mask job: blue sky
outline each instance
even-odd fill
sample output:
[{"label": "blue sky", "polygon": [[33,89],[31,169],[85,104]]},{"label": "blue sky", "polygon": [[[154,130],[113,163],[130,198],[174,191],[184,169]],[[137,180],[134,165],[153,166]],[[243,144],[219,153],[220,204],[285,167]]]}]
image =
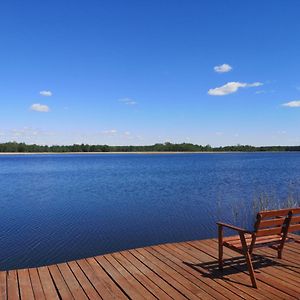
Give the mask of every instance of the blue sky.
[{"label": "blue sky", "polygon": [[0,8],[0,143],[11,140],[43,144],[59,144],[88,143],[118,145],[147,144],[166,141],[218,145],[246,144],[259,145],[300,145],[300,34],[300,2],[296,0],[283,1],[252,1],[222,0],[193,1],[165,0],[55,1],[1,1]]}]

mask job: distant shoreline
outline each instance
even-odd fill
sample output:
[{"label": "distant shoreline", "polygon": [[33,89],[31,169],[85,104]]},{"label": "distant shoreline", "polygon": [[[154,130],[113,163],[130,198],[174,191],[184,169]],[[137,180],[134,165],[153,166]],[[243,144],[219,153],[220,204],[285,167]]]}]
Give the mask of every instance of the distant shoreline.
[{"label": "distant shoreline", "polygon": [[22,155],[26,156],[27,155],[56,155],[60,154],[65,155],[82,155],[103,154],[139,154],[143,155],[152,154],[217,154],[244,153],[299,153],[300,151],[205,151],[184,151],[173,151],[175,152],[169,151],[153,151],[145,152],[147,151],[143,152],[0,152],[0,156]]}]

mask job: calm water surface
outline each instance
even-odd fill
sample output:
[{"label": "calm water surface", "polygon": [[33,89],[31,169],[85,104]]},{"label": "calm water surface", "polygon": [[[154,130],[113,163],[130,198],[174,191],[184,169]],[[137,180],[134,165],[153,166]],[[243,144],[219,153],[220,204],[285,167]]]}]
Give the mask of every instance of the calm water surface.
[{"label": "calm water surface", "polygon": [[215,221],[220,218],[226,221],[232,220],[232,203],[237,203],[241,206],[247,206],[254,197],[265,192],[284,198],[290,192],[299,189],[300,181],[300,153],[229,153],[225,154],[169,154],[153,155],[123,154],[77,155],[26,155],[0,156],[0,269],[7,269],[48,264],[131,248],[161,243],[216,237]]}]

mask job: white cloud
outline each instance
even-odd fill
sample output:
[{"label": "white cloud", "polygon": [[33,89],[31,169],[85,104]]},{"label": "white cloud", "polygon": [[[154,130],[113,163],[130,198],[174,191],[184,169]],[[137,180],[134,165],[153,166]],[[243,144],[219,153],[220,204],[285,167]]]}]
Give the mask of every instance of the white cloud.
[{"label": "white cloud", "polygon": [[218,73],[224,73],[228,72],[232,70],[232,67],[228,64],[221,64],[223,65],[216,66],[214,67],[214,71]]},{"label": "white cloud", "polygon": [[55,136],[55,133],[50,131],[46,131],[46,130],[28,127],[25,127],[21,128],[15,128],[6,130],[3,135],[6,136],[8,141],[27,142],[31,143],[36,139],[42,139],[47,137],[51,137]]},{"label": "white cloud", "polygon": [[134,100],[130,98],[124,98],[117,100],[127,105],[134,105],[138,103]]},{"label": "white cloud", "polygon": [[295,100],[293,101],[292,101],[282,104],[282,106],[289,107],[300,107],[300,100]]},{"label": "white cloud", "polygon": [[240,88],[253,87],[257,87],[262,85],[264,84],[259,82],[249,83],[233,82],[229,82],[224,85],[223,86],[211,89],[209,89],[208,94],[214,96],[223,96],[229,94],[235,93]]},{"label": "white cloud", "polygon": [[30,108],[31,110],[39,112],[49,112],[50,110],[50,109],[47,105],[36,103],[37,104],[32,104]]},{"label": "white cloud", "polygon": [[283,130],[280,130],[276,132],[279,133],[277,134],[283,135],[287,134],[287,131]]},{"label": "white cloud", "polygon": [[102,134],[107,135],[109,136],[114,135],[118,132],[116,129],[111,129],[109,130],[104,130],[103,129]]},{"label": "white cloud", "polygon": [[52,92],[48,90],[49,91],[45,90],[43,90],[38,93],[42,96],[48,97],[52,96]]}]

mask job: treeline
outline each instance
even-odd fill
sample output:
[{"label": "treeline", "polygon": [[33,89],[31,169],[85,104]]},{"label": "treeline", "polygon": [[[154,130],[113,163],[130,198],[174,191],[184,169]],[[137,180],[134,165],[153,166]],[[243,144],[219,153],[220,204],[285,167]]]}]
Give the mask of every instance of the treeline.
[{"label": "treeline", "polygon": [[44,146],[33,144],[29,144],[13,142],[8,142],[6,143],[0,143],[0,152],[26,153],[41,152],[57,152],[61,153],[66,152],[252,152],[275,151],[300,151],[300,146],[268,146],[256,147],[249,145],[240,145],[220,147],[212,147],[209,145],[204,146],[195,144],[187,143],[174,144],[169,142],[162,144],[158,143],[153,145],[143,146],[119,146],[97,145],[80,144],[68,145],[62,145]]}]

